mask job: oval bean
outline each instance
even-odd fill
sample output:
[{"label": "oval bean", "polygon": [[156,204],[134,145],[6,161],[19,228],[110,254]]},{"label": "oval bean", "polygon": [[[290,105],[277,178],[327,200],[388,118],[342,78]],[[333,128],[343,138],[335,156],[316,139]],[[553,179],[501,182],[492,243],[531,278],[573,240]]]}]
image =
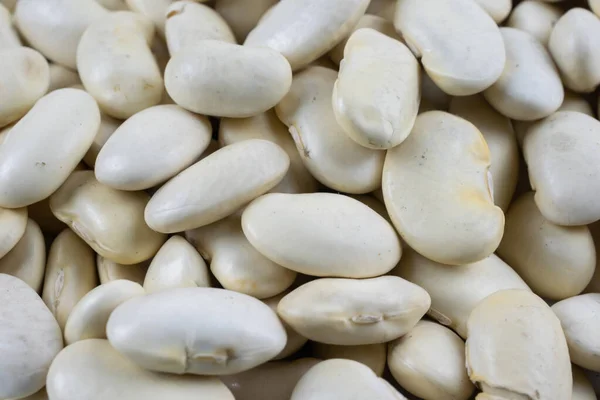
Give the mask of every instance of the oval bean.
[{"label": "oval bean", "polygon": [[556,6],[543,1],[531,0],[525,0],[516,5],[511,14],[507,22],[507,26],[521,30],[529,33],[541,42],[544,46],[548,46],[548,42],[553,29],[556,23],[563,14],[562,10]]}]

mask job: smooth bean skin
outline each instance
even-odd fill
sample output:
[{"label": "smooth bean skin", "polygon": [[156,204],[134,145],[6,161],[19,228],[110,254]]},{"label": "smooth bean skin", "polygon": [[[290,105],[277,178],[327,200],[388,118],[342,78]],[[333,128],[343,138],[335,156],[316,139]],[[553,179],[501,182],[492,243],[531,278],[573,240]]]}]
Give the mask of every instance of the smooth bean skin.
[{"label": "smooth bean skin", "polygon": [[289,167],[289,157],[279,146],[266,140],[250,139],[220,149],[186,169],[162,186],[152,197],[145,210],[145,220],[151,228],[158,232],[171,233],[198,228],[215,222],[233,213],[240,207],[276,186],[284,177]]},{"label": "smooth bean skin", "polygon": [[222,147],[248,139],[262,139],[270,141],[281,147],[286,153],[290,160],[290,165],[287,173],[277,186],[270,190],[270,192],[277,193],[309,193],[316,192],[318,188],[318,183],[304,165],[293,140],[288,131],[286,126],[280,121],[272,109],[265,112],[249,118],[222,118],[219,127],[219,142]]},{"label": "smooth bean skin", "polygon": [[573,390],[571,400],[597,400],[597,398],[592,385],[588,378],[586,376],[582,369],[572,364],[573,384]]},{"label": "smooth bean skin", "polygon": [[157,185],[169,179],[195,162],[208,146],[212,132],[210,121],[205,117],[196,115],[176,105],[160,105],[145,109],[131,117],[117,128],[102,147],[95,162],[95,177],[102,183],[119,190],[143,190]]},{"label": "smooth bean skin", "polygon": [[502,23],[508,16],[511,12],[512,8],[512,0],[475,0],[476,3],[480,5],[493,20],[498,24]]},{"label": "smooth bean skin", "polygon": [[35,102],[45,94],[48,88],[50,79],[48,63],[40,53],[32,49],[23,47],[0,49],[0,84],[3,89],[3,94],[0,98],[0,128],[17,121],[33,107]]},{"label": "smooth bean skin", "polygon": [[52,400],[112,400],[116,399],[127,400],[160,400],[164,399],[195,400],[202,398],[214,400],[234,400],[233,396],[226,386],[216,378],[191,376],[180,376],[152,372],[139,367],[112,347],[108,341],[100,339],[90,339],[77,342],[64,349],[53,361],[47,379],[47,392]]},{"label": "smooth bean skin", "polygon": [[350,138],[336,121],[332,103],[332,95],[337,75],[336,71],[323,67],[311,66],[295,75],[289,92],[275,108],[278,117],[288,127],[300,155],[306,167],[317,180],[328,187],[344,193],[361,194],[376,190],[381,184],[381,174],[385,153],[363,147]]},{"label": "smooth bean skin", "polygon": [[392,400],[407,400],[404,396],[398,392],[386,381],[378,376],[368,367],[356,361],[340,359],[331,359],[319,363],[306,372],[295,387],[290,400],[322,400],[347,399]]},{"label": "smooth bean skin", "polygon": [[274,50],[265,47],[255,48],[214,40],[199,41],[192,47],[188,47],[183,51],[175,53],[169,62],[165,71],[165,87],[172,99],[179,105],[193,112],[215,116],[240,118],[249,117],[266,111],[276,105],[289,90],[292,80],[291,68],[285,58]]},{"label": "smooth bean skin", "polygon": [[367,366],[373,370],[377,376],[382,376],[385,368],[387,355],[387,347],[385,343],[380,343],[367,345],[347,346],[335,345],[313,342],[310,347],[312,355],[319,359],[327,360],[328,359],[347,359],[359,362]]},{"label": "smooth bean skin", "polygon": [[49,65],[49,73],[50,79],[49,86],[47,91],[51,92],[55,90],[69,87],[82,83],[77,72],[58,64],[53,63]]},{"label": "smooth bean skin", "polygon": [[503,398],[534,398],[554,400],[570,399],[572,391],[572,381],[571,366],[566,340],[559,321],[550,308],[543,300],[531,292],[523,290],[503,290],[488,296],[475,307],[468,320],[468,338],[466,342],[466,364],[470,379],[485,393]]},{"label": "smooth bean skin", "polygon": [[0,259],[0,273],[11,275],[18,278],[26,283],[35,291],[39,293],[42,287],[46,262],[46,249],[43,234],[36,222],[28,218],[24,233],[16,244],[5,256]]},{"label": "smooth bean skin", "polygon": [[313,358],[302,358],[292,361],[283,361],[269,362],[247,371],[232,375],[228,375],[220,377],[223,382],[230,389],[237,400],[254,400],[259,399],[280,400],[289,400],[293,390],[299,379],[312,367],[321,361]]},{"label": "smooth bean skin", "polygon": [[473,0],[458,0],[451,3],[441,0],[398,0],[394,24],[410,48],[419,57],[426,71],[435,83],[445,92],[451,95],[471,95],[482,91],[494,83],[501,75],[506,60],[504,45],[498,28],[492,18]]},{"label": "smooth bean skin", "polygon": [[108,15],[107,10],[93,0],[45,0],[41,2],[37,0],[18,1],[14,16],[20,32],[30,45],[52,61],[73,69],[77,69],[76,56],[78,44],[84,32],[90,24]]},{"label": "smooth bean skin", "polygon": [[557,21],[559,20],[563,13],[560,8],[542,1],[534,0],[525,0],[518,4],[513,10],[507,22],[507,26],[521,30],[529,33],[535,37],[546,47],[553,29]]},{"label": "smooth bean skin", "polygon": [[82,297],[98,285],[98,279],[94,251],[72,231],[67,228],[57,236],[51,245],[47,261],[42,298],[52,313],[56,318],[63,331],[68,318],[72,310]]},{"label": "smooth bean skin", "polygon": [[27,208],[9,209],[0,208],[0,260],[3,257],[14,248],[23,236],[25,232],[28,218],[28,212]]},{"label": "smooth bean skin", "polygon": [[[441,263],[459,265],[480,261],[495,251],[501,240],[504,226],[504,216],[502,210],[494,204],[491,192],[492,183],[490,177],[490,151],[482,135],[476,127],[462,118],[441,111],[431,111],[419,115],[411,133],[404,143],[387,152],[383,173],[382,186],[386,206],[395,227],[409,246],[428,258]],[[430,179],[424,180],[424,173]]]},{"label": "smooth bean skin", "polygon": [[150,229],[146,224],[143,217],[143,211],[150,197],[144,192],[128,192],[116,190],[102,184],[95,179],[93,171],[76,171],[70,176],[62,187],[50,197],[50,206],[55,216],[66,224],[100,255],[120,264],[135,264],[152,257],[166,240],[166,236]]},{"label": "smooth bean skin", "polygon": [[249,32],[253,30],[261,18],[273,5],[277,4],[278,0],[216,0],[214,8],[220,14],[227,23],[240,43],[243,43]]},{"label": "smooth bean skin", "polygon": [[260,253],[249,243],[242,230],[240,215],[235,214],[212,224],[186,232],[186,238],[203,256],[209,262],[211,271],[219,282],[224,288],[259,298],[268,298],[279,294],[287,289],[294,281],[297,275],[295,271],[285,268],[270,260]]},{"label": "smooth bean skin", "polygon": [[[285,346],[278,355],[273,358],[273,360],[280,360],[288,357],[300,350],[308,341],[308,339],[298,333],[280,317],[280,320],[286,332],[287,341]],[[276,313],[279,302],[291,291],[289,289],[273,297],[262,300],[266,304]]]},{"label": "smooth bean skin", "polygon": [[500,31],[502,35],[506,51],[506,62],[503,73],[498,80],[483,92],[488,102],[502,114],[512,119],[529,121],[547,117],[558,109],[564,100],[564,91],[559,74],[549,53],[543,45],[531,34],[512,28],[501,28]]},{"label": "smooth bean skin", "polygon": [[369,28],[363,28],[354,32],[347,41],[344,52],[344,62],[340,67],[339,75],[334,87],[332,98],[333,108],[337,122],[351,138],[364,147],[376,149],[389,149],[402,143],[410,133],[418,112],[420,100],[420,65],[408,48],[397,40]]},{"label": "smooth bean skin", "polygon": [[85,88],[97,101],[103,112],[115,118],[125,119],[144,109],[159,104],[163,93],[163,80],[159,68],[150,48],[154,32],[151,22],[139,14],[126,11],[112,13],[90,25],[81,38],[77,52],[77,68]]},{"label": "smooth bean skin", "polygon": [[433,322],[423,320],[418,322],[416,326],[404,336],[389,343],[388,348],[388,365],[393,376],[400,385],[416,396],[425,400],[468,400],[475,389],[469,379],[465,365],[465,345],[462,339],[450,329]]},{"label": "smooth bean skin", "polygon": [[431,300],[427,292],[418,286],[396,276],[384,276],[382,277],[361,280],[324,278],[309,282],[294,290],[280,301],[277,309],[278,315],[296,331],[309,339],[323,343],[341,345],[361,345],[381,343],[396,339],[411,330],[430,307]]},{"label": "smooth bean skin", "polygon": [[83,91],[74,89],[61,89],[44,96],[5,136],[0,149],[0,207],[17,208],[35,203],[49,196],[59,188],[80,161],[91,144],[100,123],[100,115],[97,104],[92,97]]},{"label": "smooth bean skin", "polygon": [[294,71],[301,69],[333,48],[336,44],[350,33],[360,18],[364,14],[369,2],[368,0],[333,0],[325,2],[317,0],[289,0],[284,2],[279,2],[260,20],[258,24],[248,35],[244,43],[245,46],[258,47],[269,47],[281,53],[289,62]]},{"label": "smooth bean skin", "polygon": [[147,271],[149,268],[149,261],[128,265],[119,264],[101,256],[102,255],[97,255],[96,260],[96,264],[101,285],[117,280],[128,280],[143,285]]},{"label": "smooth bean skin", "polygon": [[600,323],[597,318],[600,313],[600,294],[596,293],[588,293],[563,300],[554,304],[552,309],[558,318],[564,331],[569,350],[571,361],[575,364],[593,371],[600,372]]},{"label": "smooth bean skin", "polygon": [[197,45],[199,40],[218,40],[234,44],[237,43],[233,33],[224,19],[220,16],[218,12],[207,6],[186,0],[184,1],[176,1],[169,6],[166,12],[167,18],[165,26],[165,36],[168,47],[169,53],[173,55],[185,48]]},{"label": "smooth bean skin", "polygon": [[19,47],[21,46],[21,42],[19,37],[16,31],[13,26],[12,15],[8,9],[4,5],[0,3],[0,49],[4,50],[3,49]]},{"label": "smooth bean skin", "polygon": [[506,289],[529,289],[527,285],[512,268],[495,255],[475,263],[457,266],[444,265],[430,260],[407,248],[402,259],[397,267],[392,271],[393,275],[399,276],[425,289],[431,297],[431,306],[428,312],[429,316],[433,318],[443,325],[448,326],[457,332],[463,338],[467,338],[467,320],[471,312],[479,302],[488,296],[498,291]]},{"label": "smooth bean skin", "polygon": [[600,43],[596,39],[600,34],[600,21],[597,16],[588,10],[581,8],[573,8],[563,15],[555,25],[549,40],[548,46],[554,60],[560,71],[565,86],[573,91],[586,93],[594,91],[600,83]]},{"label": "smooth bean skin", "polygon": [[545,298],[553,300],[560,300],[577,295],[583,291],[590,281],[596,267],[596,253],[592,236],[587,226],[561,226],[554,224],[542,216],[535,203],[533,191],[523,195],[513,202],[506,216],[505,232],[501,243],[498,249],[498,254],[520,275],[536,294]]},{"label": "smooth bean skin", "polygon": [[4,399],[27,397],[44,387],[46,375],[52,361],[56,355],[63,347],[62,337],[60,327],[37,293],[21,280],[12,276],[0,273],[0,303],[3,307],[0,311],[0,336],[2,340],[2,356],[0,360],[0,397]]},{"label": "smooth bean skin", "polygon": [[147,293],[151,293],[181,287],[210,287],[210,276],[205,262],[192,245],[183,238],[179,236],[174,236],[166,241],[154,257],[149,267],[144,280],[144,288]]},{"label": "smooth bean skin", "polygon": [[302,194],[277,194],[273,193],[262,196],[251,203],[242,213],[242,227],[249,242],[262,254],[274,262],[287,268],[302,273],[315,276],[337,276],[351,278],[363,278],[381,275],[391,270],[398,262],[402,253],[400,242],[391,224],[373,210],[358,201],[343,195],[324,193]]},{"label": "smooth bean skin", "polygon": [[96,338],[101,339],[106,339],[106,324],[110,315],[115,308],[129,299],[146,294],[142,286],[135,282],[123,279],[124,280],[115,280],[101,285],[94,288],[84,295],[80,300],[72,309],[65,326],[64,331],[65,341],[67,345],[83,340]]},{"label": "smooth bean skin", "polygon": [[515,133],[510,120],[493,109],[481,95],[452,97],[449,112],[470,122],[481,132],[489,148],[491,161],[490,170],[493,180],[492,192],[494,203],[505,212],[508,208],[516,188],[519,171],[520,155]]},{"label": "smooth bean skin", "polygon": [[594,118],[578,112],[560,111],[532,125],[524,137],[523,152],[528,168],[531,186],[535,191],[535,201],[540,211],[545,218],[558,225],[575,226],[589,224],[600,219],[600,204],[596,200],[596,194],[600,188],[600,182],[596,178],[600,173],[600,159],[596,156],[600,150],[600,122]]},{"label": "smooth bean skin", "polygon": [[[110,316],[107,326],[107,336],[112,346],[139,365],[150,370],[179,374],[226,375],[248,370],[271,359],[284,348],[286,340],[285,330],[276,315],[267,305],[252,297],[224,289],[202,288],[179,288],[132,299],[118,306]],[[252,322],[254,328],[249,331],[247,322]],[[223,315],[229,316],[225,323]]]}]

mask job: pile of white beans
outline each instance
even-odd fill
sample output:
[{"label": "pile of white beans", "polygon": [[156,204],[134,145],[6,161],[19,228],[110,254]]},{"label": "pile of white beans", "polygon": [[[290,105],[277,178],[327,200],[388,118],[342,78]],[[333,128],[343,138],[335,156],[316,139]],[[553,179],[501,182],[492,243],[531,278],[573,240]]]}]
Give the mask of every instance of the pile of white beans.
[{"label": "pile of white beans", "polygon": [[408,0],[0,0],[0,400],[596,400],[600,387],[600,124],[596,118],[600,78],[600,0]]}]

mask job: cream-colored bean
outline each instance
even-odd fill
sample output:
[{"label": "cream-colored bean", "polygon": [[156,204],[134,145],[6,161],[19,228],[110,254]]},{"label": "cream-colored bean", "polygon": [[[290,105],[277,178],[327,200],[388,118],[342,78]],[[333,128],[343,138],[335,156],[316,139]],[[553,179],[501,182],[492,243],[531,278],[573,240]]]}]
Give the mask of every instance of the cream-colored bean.
[{"label": "cream-colored bean", "polygon": [[5,399],[26,397],[38,391],[44,386],[46,375],[52,361],[56,355],[63,347],[61,330],[55,319],[41,299],[26,283],[14,277],[0,273],[0,303],[2,307],[0,314],[0,338],[2,338],[2,357],[0,357],[0,398]]},{"label": "cream-colored bean", "polygon": [[112,11],[117,11],[128,10],[128,7],[124,0],[94,0],[105,8]]},{"label": "cream-colored bean", "polygon": [[217,0],[215,4],[215,9],[227,22],[239,42],[243,43],[248,34],[257,24],[266,11],[278,2],[278,0]]},{"label": "cream-colored bean", "polygon": [[554,26],[563,14],[562,10],[556,6],[547,3],[542,1],[532,0],[525,0],[518,4],[512,12],[507,22],[507,26],[521,30],[529,33],[535,37],[545,46],[547,46]]},{"label": "cream-colored bean", "polygon": [[592,385],[588,378],[586,376],[582,369],[572,364],[573,388],[571,400],[597,400],[597,398]]},{"label": "cream-colored bean", "polygon": [[503,290],[490,295],[478,304],[471,314],[468,321],[468,338],[466,342],[466,360],[469,377],[483,392],[503,398],[561,400],[570,398],[572,391],[572,376],[567,343],[558,319],[547,304],[532,292],[523,290]]},{"label": "cream-colored bean", "polygon": [[535,202],[545,218],[559,225],[585,225],[600,219],[600,204],[595,197],[600,189],[600,182],[597,178],[600,174],[600,159],[596,156],[600,150],[600,121],[579,112],[560,111],[531,126],[525,135],[523,149],[525,159],[527,163],[531,185],[536,192]]},{"label": "cream-colored bean", "polygon": [[482,135],[476,127],[466,120],[441,111],[431,111],[418,116],[412,132],[402,145],[388,151],[384,167],[382,188],[387,209],[396,228],[409,246],[432,260],[447,264],[458,265],[480,261],[495,251],[502,237],[504,222],[504,216],[501,209],[494,205],[491,190],[493,185],[489,170],[490,162],[490,152]]},{"label": "cream-colored bean", "polygon": [[600,294],[596,293],[588,293],[563,300],[553,305],[552,309],[558,318],[564,331],[569,350],[571,360],[574,364],[600,373],[600,320],[597,318],[600,314]]},{"label": "cream-colored bean", "polygon": [[312,356],[323,360],[332,359],[347,359],[359,362],[367,366],[373,370],[377,376],[381,376],[385,369],[387,354],[387,348],[385,343],[380,343],[367,345],[349,346],[345,346],[335,345],[313,342],[310,347]]},{"label": "cream-colored bean", "polygon": [[51,400],[99,400],[130,399],[159,400],[169,399],[186,400],[208,399],[213,400],[234,400],[233,396],[223,383],[216,378],[191,376],[179,376],[151,372],[139,367],[112,347],[107,340],[91,339],[78,342],[65,348],[52,363],[47,380],[47,390]]},{"label": "cream-colored bean", "polygon": [[548,43],[550,52],[561,73],[562,78],[566,87],[577,92],[592,92],[600,83],[600,42],[596,38],[600,37],[600,19],[590,11],[582,8],[573,8],[563,15],[555,25]]},{"label": "cream-colored bean", "polygon": [[82,160],[88,166],[93,169],[95,165],[99,153],[110,137],[117,129],[121,125],[121,121],[111,117],[101,112],[101,117],[100,126],[94,138],[93,142]]},{"label": "cream-colored bean", "polygon": [[337,123],[332,104],[332,95],[337,75],[336,71],[321,67],[310,67],[295,75],[290,91],[275,108],[277,115],[282,122],[287,125],[301,157],[306,167],[316,179],[328,187],[341,192],[360,194],[373,191],[381,185],[381,175],[385,152],[365,148],[351,139]]},{"label": "cream-colored bean", "polygon": [[[155,25],[157,32],[164,37],[167,15],[167,9],[175,0],[125,0],[128,7],[133,11],[142,15],[151,21]],[[197,2],[204,2],[208,0],[193,0]]]},{"label": "cream-colored bean", "polygon": [[559,226],[547,220],[540,212],[535,204],[533,191],[523,195],[513,202],[506,216],[506,223],[504,235],[497,253],[520,275],[536,294],[547,299],[556,300],[561,300],[581,293],[590,282],[596,266],[596,254],[593,239],[587,226]]},{"label": "cream-colored bean", "polygon": [[13,26],[12,16],[9,10],[5,6],[0,3],[0,49],[5,49],[9,48],[20,47],[21,43],[20,39]]},{"label": "cream-colored bean", "polygon": [[290,325],[293,329],[309,339],[323,343],[342,345],[360,345],[381,343],[396,339],[412,329],[430,307],[431,299],[425,290],[410,282],[395,276],[383,276],[381,277],[361,280],[328,278],[318,279],[305,284],[285,296],[280,302],[277,310],[280,317]]},{"label": "cream-colored bean", "polygon": [[140,263],[128,265],[122,265],[98,255],[96,256],[96,264],[101,285],[117,280],[128,280],[143,285],[150,263],[149,260]]},{"label": "cream-colored bean", "polygon": [[22,280],[38,293],[41,291],[44,275],[46,259],[46,250],[44,238],[42,232],[36,222],[28,218],[24,233],[14,247],[5,256],[0,259],[0,273],[14,276]]},{"label": "cream-colored bean", "polygon": [[404,396],[398,392],[386,381],[378,376],[368,367],[356,361],[340,359],[331,359],[319,363],[306,372],[295,387],[290,400],[323,400],[346,399],[393,400],[407,400]]},{"label": "cream-colored bean", "polygon": [[264,113],[259,114],[253,117],[245,118],[222,118],[220,122],[219,131],[219,143],[224,146],[248,139],[262,139],[270,141],[280,146],[287,154],[290,159],[290,166],[286,175],[271,191],[275,193],[309,193],[316,192],[318,188],[317,182],[304,165],[293,140],[288,131],[286,126],[279,120],[273,110],[269,110]]},{"label": "cream-colored bean", "polygon": [[528,289],[527,285],[512,268],[495,255],[475,263],[458,266],[451,266],[437,263],[422,256],[407,248],[397,268],[392,271],[392,273],[418,285],[426,290],[431,297],[432,303],[428,314],[442,324],[450,327],[463,337],[467,337],[467,320],[471,312],[478,303],[489,295],[504,289]]},{"label": "cream-colored bean", "polygon": [[49,86],[47,91],[51,92],[55,90],[69,87],[82,83],[77,72],[58,64],[53,63],[49,65]]},{"label": "cream-colored bean", "polygon": [[299,70],[329,51],[343,38],[348,36],[360,18],[364,14],[369,2],[368,0],[332,0],[324,2],[319,0],[288,0],[276,4],[259,22],[257,26],[249,33],[244,43],[246,46],[259,47],[265,46],[274,49],[286,57],[294,71]]},{"label": "cream-colored bean", "polygon": [[471,95],[482,91],[494,83],[501,75],[505,62],[505,52],[502,37],[493,19],[473,0],[457,0],[450,3],[444,0],[399,0],[394,23],[413,52],[420,58],[425,69],[434,82],[445,92],[452,95]]},{"label": "cream-colored bean", "polygon": [[85,30],[94,22],[108,15],[107,10],[93,0],[26,0],[18,2],[14,16],[20,32],[30,45],[52,61],[73,69],[77,68],[76,57],[78,44]]},{"label": "cream-colored bean", "polygon": [[186,232],[186,237],[200,252],[209,262],[211,271],[224,288],[260,298],[268,298],[276,295],[287,289],[293,282],[297,274],[293,271],[285,268],[273,262],[258,252],[248,241],[243,233],[239,215],[233,215],[206,226]]},{"label": "cream-colored bean", "polygon": [[287,361],[269,362],[247,371],[236,374],[219,377],[232,392],[237,400],[255,400],[259,399],[280,400],[289,400],[293,390],[300,378],[311,368],[321,361],[313,358],[303,358],[293,361]]},{"label": "cream-colored bean", "polygon": [[106,326],[109,316],[116,307],[130,299],[136,297],[146,294],[143,288],[137,283],[127,280],[114,280],[93,289],[83,296],[79,302],[72,309],[64,329],[65,343],[69,345],[82,340],[97,338],[102,339],[106,338]]},{"label": "cream-colored bean", "polygon": [[370,28],[356,30],[349,38],[344,51],[344,60],[334,87],[332,99],[334,113],[338,123],[350,137],[362,146],[379,150],[392,148],[403,142],[411,131],[418,112],[420,100],[420,65],[408,48],[397,40]]},{"label": "cream-colored bean", "polygon": [[149,226],[159,232],[172,233],[200,227],[213,223],[231,214],[245,204],[276,186],[287,172],[289,165],[289,157],[279,146],[266,140],[250,139],[224,147],[185,170],[161,187],[152,197],[145,210],[145,219]]},{"label": "cream-colored bean", "polygon": [[[380,16],[368,14],[364,14],[360,19],[352,31],[354,32],[362,28],[371,28],[391,38],[402,41],[401,36],[397,33],[393,24],[390,20]],[[349,38],[349,36],[339,42],[328,54],[329,58],[336,64],[339,65],[344,56],[344,49]]]},{"label": "cream-colored bean", "polygon": [[205,262],[192,245],[183,238],[179,236],[173,236],[166,242],[157,253],[151,263],[146,275],[144,282],[144,288],[147,293],[151,293],[181,287],[210,287],[210,276]]},{"label": "cream-colored bean", "polygon": [[512,119],[529,121],[547,117],[558,109],[564,100],[564,91],[559,74],[550,55],[546,49],[535,37],[528,33],[514,28],[500,28],[506,51],[506,62],[503,73],[495,83],[483,92],[485,97],[491,105],[504,115]]},{"label": "cream-colored bean", "polygon": [[489,148],[491,161],[490,172],[493,178],[493,202],[504,211],[507,210],[516,188],[519,171],[520,155],[515,133],[510,120],[493,109],[481,95],[454,97],[450,104],[450,113],[463,118],[472,123],[482,134]]},{"label": "cream-colored bean", "polygon": [[6,134],[0,150],[0,206],[14,208],[30,205],[47,197],[59,188],[83,157],[92,142],[100,123],[100,115],[98,107],[92,97],[83,91],[74,89],[60,89],[45,96]]},{"label": "cream-colored bean", "polygon": [[114,12],[90,25],[81,38],[77,53],[77,67],[82,81],[86,89],[98,102],[102,111],[115,118],[125,119],[142,110],[159,103],[163,92],[163,81],[159,68],[150,48],[154,32],[152,24],[141,15],[126,11]]},{"label": "cream-colored bean", "polygon": [[393,22],[395,14],[397,0],[371,0],[369,5],[366,11],[367,14],[372,14],[384,18],[389,21]]},{"label": "cream-colored bean", "polygon": [[28,219],[28,212],[27,208],[9,209],[0,208],[0,259],[1,259],[14,248],[23,236],[25,232]]},{"label": "cream-colored bean", "polygon": [[465,365],[465,344],[459,336],[448,328],[433,322],[422,320],[410,331],[404,336],[390,343],[388,349],[388,365],[393,376],[400,385],[416,396],[425,400],[466,400],[470,398],[475,388],[469,379]]},{"label": "cream-colored bean", "polygon": [[289,90],[292,80],[292,74],[289,64],[283,56],[269,48],[255,48],[214,40],[204,40],[173,55],[167,66],[165,73],[165,88],[176,103],[192,112],[222,117],[249,117],[263,112],[275,106]]},{"label": "cream-colored bean", "polygon": [[174,55],[178,52],[187,47],[194,47],[202,40],[217,40],[235,44],[236,40],[234,34],[225,21],[218,12],[205,5],[196,3],[190,0],[173,2],[167,9],[167,16],[165,28],[165,35],[170,55]]},{"label": "cream-colored bean", "polygon": [[0,50],[0,84],[3,93],[0,99],[0,127],[3,127],[22,118],[47,91],[50,79],[48,63],[41,54],[34,50],[26,47],[15,47]]},{"label": "cream-colored bean", "polygon": [[132,299],[118,306],[111,315],[107,324],[107,336],[111,344],[120,352],[144,368],[151,370],[181,374],[186,373],[204,375],[226,375],[248,370],[271,359],[284,348],[286,340],[285,330],[276,315],[267,305],[252,297],[239,293],[222,289],[206,288],[179,288]]},{"label": "cream-colored bean", "polygon": [[50,209],[49,198],[48,198],[28,206],[27,209],[28,213],[28,217],[35,221],[44,233],[50,235],[54,236],[58,235],[61,231],[67,227],[64,223],[56,218]]},{"label": "cream-colored bean", "polygon": [[[298,333],[288,324],[280,318],[280,320],[286,331],[287,341],[285,346],[278,355],[277,354],[272,360],[278,360],[286,358],[297,352],[307,343],[308,339]],[[288,290],[275,296],[263,300],[265,304],[267,304],[276,314],[278,305],[282,298],[283,298],[291,291]]]},{"label": "cream-colored bean", "polygon": [[512,0],[475,0],[476,3],[480,5],[493,20],[498,24],[502,23],[508,16],[511,12],[512,8]]},{"label": "cream-colored bean", "polygon": [[176,105],[160,105],[145,109],[131,117],[117,128],[102,147],[95,162],[95,177],[102,183],[116,189],[125,190],[143,190],[157,185],[176,175],[194,162],[208,146],[212,133],[210,121],[206,117],[196,115]]},{"label": "cream-colored bean", "polygon": [[400,259],[402,251],[399,239],[391,224],[373,210],[358,201],[343,195],[327,193],[299,194],[276,194],[272,193],[261,197],[252,202],[244,211],[242,217],[242,228],[250,243],[265,256],[278,264],[295,271],[314,276],[332,276],[352,278],[361,278],[379,276],[391,270]]},{"label": "cream-colored bean", "polygon": [[67,228],[57,236],[50,247],[46,268],[42,298],[58,322],[61,329],[65,330],[65,325],[73,307],[78,303],[81,298],[98,285],[98,277],[95,260],[95,254],[91,248],[71,230]]},{"label": "cream-colored bean", "polygon": [[166,236],[150,229],[146,224],[143,217],[143,211],[150,197],[144,192],[131,192],[119,191],[102,184],[95,179],[93,171],[77,171],[70,176],[62,187],[50,197],[50,206],[55,216],[66,224],[95,250],[98,254],[115,262],[123,264],[135,264],[152,257],[166,240]]}]

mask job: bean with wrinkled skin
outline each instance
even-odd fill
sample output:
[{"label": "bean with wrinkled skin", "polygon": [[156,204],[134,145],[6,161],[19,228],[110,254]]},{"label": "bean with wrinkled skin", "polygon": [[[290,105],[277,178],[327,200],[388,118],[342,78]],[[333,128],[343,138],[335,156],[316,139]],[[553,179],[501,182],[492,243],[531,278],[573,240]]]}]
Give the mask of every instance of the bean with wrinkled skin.
[{"label": "bean with wrinkled skin", "polygon": [[9,209],[0,208],[0,260],[3,257],[14,248],[23,236],[25,232],[28,219],[28,212],[27,208]]},{"label": "bean with wrinkled skin", "polygon": [[433,322],[422,320],[404,336],[389,343],[388,348],[388,363],[390,370],[396,381],[413,394],[425,400],[468,400],[475,389],[469,379],[465,365],[465,344],[459,336],[449,329]]},{"label": "bean with wrinkled skin", "polygon": [[369,3],[369,0],[332,0],[325,2],[318,0],[288,0],[276,4],[259,22],[257,26],[247,35],[244,46],[261,47],[266,46],[279,52],[286,57],[294,71],[301,69],[333,48],[340,40],[348,35],[364,13]]},{"label": "bean with wrinkled skin", "polygon": [[[179,288],[132,299],[118,306],[112,313],[107,324],[107,336],[112,346],[142,367],[151,370],[178,374],[227,375],[247,370],[267,361],[279,353],[285,345],[286,339],[285,331],[276,315],[267,305],[252,297],[228,290],[209,288]],[[247,329],[250,321],[255,328]],[[228,315],[227,319],[223,321],[223,315]]]},{"label": "bean with wrinkled skin", "polygon": [[77,52],[77,67],[85,89],[97,100],[102,111],[115,118],[125,119],[142,110],[160,103],[163,90],[163,80],[157,63],[149,47],[154,35],[153,25],[141,15],[126,11],[111,13],[90,25],[81,38]]},{"label": "bean with wrinkled skin", "polygon": [[385,368],[387,355],[386,343],[380,343],[367,345],[347,346],[335,345],[313,342],[310,347],[311,355],[323,360],[332,359],[347,359],[359,362],[367,366],[373,370],[377,376],[382,376]]},{"label": "bean with wrinkled skin", "polygon": [[332,97],[333,109],[337,122],[351,138],[364,147],[376,149],[389,149],[402,143],[410,133],[416,118],[420,101],[420,66],[410,50],[402,43],[370,28],[363,28],[354,32],[347,41],[344,51],[344,60],[335,83]]},{"label": "bean with wrinkled skin", "polygon": [[200,398],[215,400],[234,400],[233,396],[223,383],[215,378],[191,376],[178,376],[153,372],[141,368],[113,348],[108,341],[99,339],[89,339],[72,344],[59,353],[51,365],[47,380],[47,390],[51,400],[105,400],[126,399],[162,400],[168,398],[183,400],[196,400]]},{"label": "bean with wrinkled skin", "polygon": [[[274,357],[273,360],[279,360],[287,358],[301,349],[309,340],[298,333],[288,324],[280,318],[280,320],[286,332],[287,340],[286,344],[279,354]],[[276,313],[279,302],[291,291],[289,290],[284,291],[284,292],[272,297],[262,300],[266,304]]]},{"label": "bean with wrinkled skin", "polygon": [[128,280],[143,285],[150,262],[146,261],[139,263],[128,265],[119,264],[101,256],[102,255],[97,255],[96,260],[96,264],[101,285],[118,280]]},{"label": "bean with wrinkled skin", "polygon": [[542,1],[532,0],[526,0],[518,4],[512,12],[507,22],[507,26],[519,29],[529,33],[536,37],[546,47],[555,24],[559,20],[563,13],[561,9],[555,6]]},{"label": "bean with wrinkled skin", "polygon": [[0,49],[12,48],[21,46],[21,41],[13,26],[12,17],[11,13],[5,6],[0,3]]},{"label": "bean with wrinkled skin", "polygon": [[278,315],[298,332],[309,339],[323,343],[341,345],[361,345],[381,343],[396,339],[411,330],[430,307],[431,300],[427,292],[415,284],[394,276],[385,276],[381,277],[361,280],[353,279],[334,279],[328,278],[318,279],[305,284],[284,297],[280,302],[277,309]]},{"label": "bean with wrinkled skin", "polygon": [[147,293],[151,293],[181,287],[210,287],[210,278],[206,264],[194,247],[183,238],[179,236],[173,236],[163,244],[151,262],[145,277],[143,286]]},{"label": "bean with wrinkled skin", "polygon": [[149,196],[143,192],[127,192],[113,189],[97,181],[92,171],[76,171],[70,176],[62,187],[50,197],[50,206],[55,216],[66,224],[85,241],[100,255],[120,264],[134,264],[146,260],[154,255],[166,239],[165,235],[151,230],[146,224],[143,217],[144,208],[148,202]]},{"label": "bean with wrinkled skin", "polygon": [[295,75],[289,92],[275,108],[277,115],[282,122],[287,125],[305,166],[318,181],[335,190],[347,193],[361,194],[376,190],[381,184],[381,174],[385,153],[363,147],[348,137],[336,121],[332,105],[332,95],[337,74],[335,71],[322,67],[311,66]]},{"label": "bean with wrinkled skin", "polygon": [[72,310],[82,297],[98,285],[98,279],[95,258],[95,254],[91,248],[71,230],[67,228],[57,236],[50,248],[45,273],[44,286],[42,294],[42,298],[52,313],[56,318],[63,331],[68,318]]},{"label": "bean with wrinkled skin", "polygon": [[69,345],[82,340],[97,338],[102,339],[106,338],[106,324],[110,315],[115,308],[129,299],[146,294],[142,286],[135,282],[123,279],[124,280],[114,280],[96,287],[83,296],[77,304],[73,307],[64,327],[65,343]]},{"label": "bean with wrinkled skin", "polygon": [[230,27],[239,42],[243,43],[250,31],[252,31],[266,11],[278,2],[278,0],[217,0],[214,7],[217,12],[223,17]]}]

